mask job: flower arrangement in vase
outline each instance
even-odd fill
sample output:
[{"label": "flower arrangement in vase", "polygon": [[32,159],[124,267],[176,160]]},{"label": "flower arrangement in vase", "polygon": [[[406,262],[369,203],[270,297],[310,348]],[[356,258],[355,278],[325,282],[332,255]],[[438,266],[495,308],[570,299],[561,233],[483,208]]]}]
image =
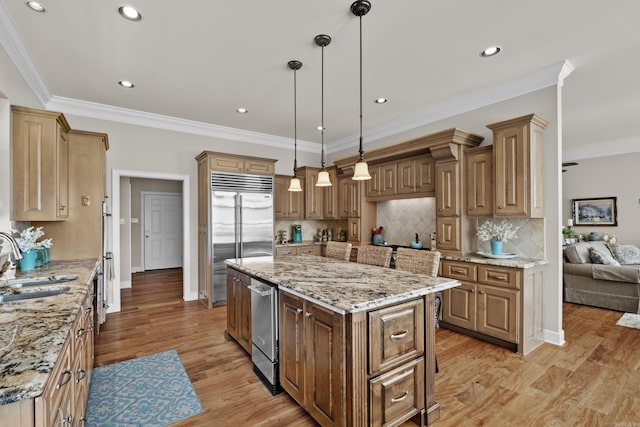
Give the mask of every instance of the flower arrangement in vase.
[{"label": "flower arrangement in vase", "polygon": [[29,270],[47,263],[49,257],[47,252],[52,245],[52,240],[51,238],[38,241],[44,234],[43,227],[36,228],[32,226],[21,231],[15,230],[11,230],[19,247],[23,254],[23,258],[20,262],[20,269],[24,271]]},{"label": "flower arrangement in vase", "polygon": [[502,244],[507,241],[517,237],[516,232],[517,230],[513,228],[513,225],[506,220],[504,220],[500,223],[496,223],[489,219],[478,228],[477,235],[480,240],[485,241],[491,241],[491,251],[493,255],[502,255]]}]

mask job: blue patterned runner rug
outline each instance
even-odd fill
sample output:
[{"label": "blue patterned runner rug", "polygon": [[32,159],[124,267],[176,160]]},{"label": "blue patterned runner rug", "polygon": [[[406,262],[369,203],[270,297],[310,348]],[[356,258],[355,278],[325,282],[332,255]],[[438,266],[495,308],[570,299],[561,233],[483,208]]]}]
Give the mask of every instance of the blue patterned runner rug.
[{"label": "blue patterned runner rug", "polygon": [[202,412],[203,408],[175,349],[165,352],[95,368],[92,376],[87,409],[87,427],[161,427]]}]

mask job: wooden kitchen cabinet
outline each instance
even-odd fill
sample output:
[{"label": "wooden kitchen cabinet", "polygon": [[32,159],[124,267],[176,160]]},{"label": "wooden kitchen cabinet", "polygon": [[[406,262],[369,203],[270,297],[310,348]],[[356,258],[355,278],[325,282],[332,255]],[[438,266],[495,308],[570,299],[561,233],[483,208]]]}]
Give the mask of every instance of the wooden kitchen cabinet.
[{"label": "wooden kitchen cabinet", "polygon": [[12,184],[11,219],[15,221],[58,221],[66,219],[69,211],[68,196],[68,144],[67,133],[70,129],[65,117],[61,113],[11,106],[11,152]]},{"label": "wooden kitchen cabinet", "polygon": [[542,343],[542,272],[539,267],[527,268],[519,268],[477,264],[469,262],[445,260],[442,263],[442,275],[460,280],[461,286],[443,291],[442,326],[462,332],[468,332],[476,336],[508,347],[522,354],[527,354]]},{"label": "wooden kitchen cabinet", "polygon": [[[212,250],[211,207],[211,172],[232,172],[256,175],[266,175],[273,176],[276,160],[256,157],[238,156],[222,153],[203,151],[196,158],[198,166],[198,289],[198,300],[203,303],[206,307],[211,308],[213,303],[213,267],[212,263],[213,257]],[[274,200],[274,207],[278,201]]]},{"label": "wooden kitchen cabinet", "polygon": [[246,351],[250,354],[252,350],[251,321],[251,292],[249,288],[252,279],[246,274],[227,267],[227,326],[226,335],[234,338],[241,346]]},{"label": "wooden kitchen cabinet", "polygon": [[353,242],[371,242],[371,230],[376,226],[376,204],[367,201],[362,197],[365,191],[366,181],[356,181],[352,180],[350,175],[342,175],[337,178],[339,191],[338,196],[338,210],[340,218],[347,218],[347,240]]},{"label": "wooden kitchen cabinet", "polygon": [[466,184],[466,199],[467,203],[466,210],[467,216],[474,217],[492,216],[493,212],[493,146],[485,146],[466,150],[465,152]]},{"label": "wooden kitchen cabinet", "polygon": [[88,295],[77,314],[74,324],[64,344],[42,394],[34,399],[35,405],[35,427],[62,426],[84,426],[89,391],[94,350],[93,331],[94,317],[92,296]]},{"label": "wooden kitchen cabinet", "polygon": [[424,197],[433,196],[435,189],[435,169],[433,159],[429,156],[422,155],[417,157],[401,160],[397,162],[397,193],[401,195],[412,195],[412,197]]},{"label": "wooden kitchen cabinet", "polygon": [[486,126],[493,131],[494,171],[495,181],[494,216],[512,217],[516,216],[536,218],[544,217],[543,198],[543,160],[544,130],[549,122],[534,114],[524,116]]},{"label": "wooden kitchen cabinet", "polygon": [[345,322],[344,317],[309,301],[285,292],[279,292],[280,339],[280,378],[283,389],[306,410],[317,421],[323,426],[341,426],[346,424],[344,418],[344,390],[342,386],[343,377],[338,373],[345,372],[344,343]]},{"label": "wooden kitchen cabinet", "polygon": [[437,162],[435,167],[436,197],[436,215],[443,217],[460,216],[460,205],[458,201],[460,194],[460,166],[458,161]]},{"label": "wooden kitchen cabinet", "polygon": [[367,198],[376,198],[395,195],[397,192],[397,164],[395,161],[369,166],[369,172],[372,179],[365,181],[365,185],[366,189],[365,194]]},{"label": "wooden kitchen cabinet", "polygon": [[436,231],[437,249],[442,250],[459,251],[462,246],[460,228],[461,230],[460,222],[462,220],[458,217],[440,217],[436,216]]},{"label": "wooden kitchen cabinet", "polygon": [[310,255],[321,255],[321,245],[311,244],[307,245],[300,245],[292,246],[294,245],[284,246],[277,246],[275,249],[275,255],[280,256],[303,255],[303,254]]},{"label": "wooden kitchen cabinet", "polygon": [[327,168],[330,180],[332,184],[331,186],[323,188],[324,197],[323,206],[323,219],[339,219],[338,202],[338,192],[337,173],[335,167]]},{"label": "wooden kitchen cabinet", "polygon": [[291,176],[277,175],[274,178],[274,213],[275,219],[304,219],[304,192],[288,192]]},{"label": "wooden kitchen cabinet", "polygon": [[100,257],[102,253],[102,202],[106,195],[106,153],[109,148],[108,135],[103,133],[74,130],[70,130],[66,136],[67,141],[66,148],[68,155],[68,214],[66,220],[54,222],[44,221],[32,221],[32,225],[36,227],[43,226],[47,237],[53,239],[54,245],[51,249],[51,260],[58,260],[79,259],[89,257]]},{"label": "wooden kitchen cabinet", "polygon": [[297,169],[297,176],[301,178],[304,191],[304,219],[324,219],[324,209],[323,205],[324,197],[324,187],[317,187],[316,185],[320,168],[302,167]]}]

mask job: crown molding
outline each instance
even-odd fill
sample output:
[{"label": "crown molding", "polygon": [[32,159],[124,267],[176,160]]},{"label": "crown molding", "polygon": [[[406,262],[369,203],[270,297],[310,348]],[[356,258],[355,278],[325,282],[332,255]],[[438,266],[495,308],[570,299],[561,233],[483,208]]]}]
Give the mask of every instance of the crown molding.
[{"label": "crown molding", "polygon": [[[212,124],[173,117],[103,104],[63,97],[53,96],[46,106],[50,110],[62,111],[66,114],[149,127],[216,138],[252,143],[286,149],[290,149],[294,143],[293,139]],[[302,140],[297,141],[299,151],[318,152],[320,144]]]},{"label": "crown molding", "polygon": [[[413,115],[378,126],[364,133],[363,137],[365,141],[374,141],[423,126],[460,114],[480,108],[555,85],[561,85],[566,77],[574,70],[573,66],[566,60],[538,70],[518,78],[485,89],[474,91],[464,95],[427,108]],[[329,154],[356,147],[359,141],[358,136],[354,135],[337,141],[329,145],[327,150]]]},{"label": "crown molding", "polygon": [[46,83],[38,69],[27,47],[19,33],[11,15],[4,1],[0,0],[0,44],[14,63],[39,103],[44,108],[51,97],[51,93]]}]

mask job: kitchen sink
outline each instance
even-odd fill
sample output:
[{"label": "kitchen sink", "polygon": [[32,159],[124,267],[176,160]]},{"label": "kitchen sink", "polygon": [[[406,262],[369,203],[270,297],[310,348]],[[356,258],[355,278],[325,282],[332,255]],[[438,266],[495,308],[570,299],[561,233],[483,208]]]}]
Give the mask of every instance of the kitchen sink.
[{"label": "kitchen sink", "polygon": [[78,279],[78,275],[56,275],[58,276],[44,277],[40,277],[30,278],[22,280],[12,281],[9,285],[10,288],[17,289],[28,287],[49,285],[58,284],[71,281]]},{"label": "kitchen sink", "polygon": [[0,295],[0,303],[15,302],[29,299],[42,298],[58,295],[68,292],[71,288],[68,286],[64,286],[60,287],[48,287],[44,289],[35,289],[27,291],[19,291],[15,289],[11,289],[11,292]]}]

